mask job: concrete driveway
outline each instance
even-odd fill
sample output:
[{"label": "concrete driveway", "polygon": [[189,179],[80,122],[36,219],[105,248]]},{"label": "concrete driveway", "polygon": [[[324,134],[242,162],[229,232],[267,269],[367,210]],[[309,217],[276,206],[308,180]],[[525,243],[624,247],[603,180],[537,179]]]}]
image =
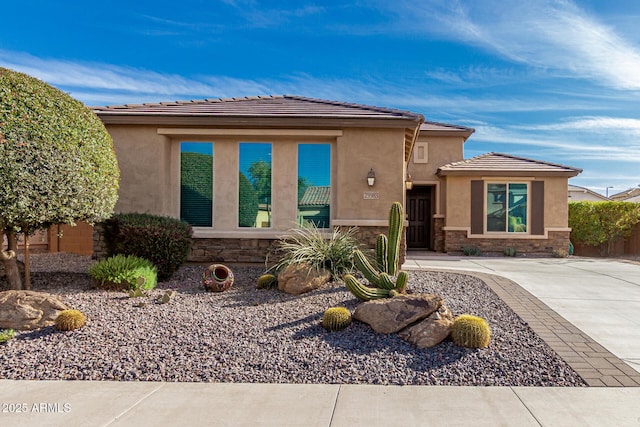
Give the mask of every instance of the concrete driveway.
[{"label": "concrete driveway", "polygon": [[515,282],[534,295],[548,306],[640,373],[640,263],[625,260],[575,257],[565,258],[544,258],[474,257],[435,255],[409,252],[403,269],[439,269],[476,271],[503,276]]}]

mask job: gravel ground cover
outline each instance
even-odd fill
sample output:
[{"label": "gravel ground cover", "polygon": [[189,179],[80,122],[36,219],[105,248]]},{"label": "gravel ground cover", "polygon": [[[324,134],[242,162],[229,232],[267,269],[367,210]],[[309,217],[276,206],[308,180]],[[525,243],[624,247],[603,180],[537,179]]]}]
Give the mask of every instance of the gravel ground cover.
[{"label": "gravel ground cover", "polygon": [[[219,382],[374,384],[419,385],[584,386],[584,381],[499,298],[480,280],[472,276],[442,272],[410,271],[409,287],[412,291],[440,294],[454,314],[469,313],[487,318],[493,333],[491,345],[485,349],[464,349],[448,340],[430,349],[417,349],[396,336],[377,334],[367,325],[356,321],[344,331],[329,333],[320,325],[323,311],[330,306],[344,306],[353,310],[359,302],[339,283],[331,283],[322,289],[300,296],[289,295],[275,289],[257,290],[254,283],[263,270],[255,267],[232,267],[236,279],[232,289],[220,294],[205,292],[200,282],[203,266],[184,265],[170,281],[162,282],[146,299],[130,298],[123,293],[93,289],[86,273],[91,258],[64,254],[42,254],[32,256],[33,289],[57,294],[68,306],[84,311],[88,319],[85,327],[71,332],[58,332],[52,327],[18,333],[16,337],[0,347],[0,378],[19,379]],[[177,295],[167,304],[155,304],[154,299],[168,289],[177,290]],[[148,304],[136,307],[142,301]]]}]

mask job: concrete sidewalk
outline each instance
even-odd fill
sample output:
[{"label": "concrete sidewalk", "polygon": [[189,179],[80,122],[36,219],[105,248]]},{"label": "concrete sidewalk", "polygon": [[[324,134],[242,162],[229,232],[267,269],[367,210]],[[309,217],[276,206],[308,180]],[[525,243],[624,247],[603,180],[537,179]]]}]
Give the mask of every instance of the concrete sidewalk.
[{"label": "concrete sidewalk", "polygon": [[[186,383],[61,381],[22,381],[0,380],[0,426],[289,426],[499,426],[640,426],[640,387],[541,388],[537,387],[444,387],[349,385]],[[587,363],[596,360],[618,364],[596,368],[600,376],[611,370],[624,374],[615,383],[620,386],[638,384],[636,372],[640,358],[640,286],[640,264],[615,260],[585,259],[452,257],[411,253],[403,269],[440,269],[479,272],[511,307],[529,317],[528,321],[554,349],[572,348],[567,354],[558,353],[575,367],[583,362],[566,359],[579,352],[585,353]],[[591,358],[580,346],[598,347],[611,357]],[[544,322],[557,324],[546,334]],[[545,322],[534,321],[541,311]],[[628,366],[609,352],[625,360]]]},{"label": "concrete sidewalk", "polygon": [[[524,387],[450,387],[280,384],[232,384],[57,381],[18,381],[0,380],[0,401],[4,412],[0,413],[0,426],[314,426],[324,427],[385,426],[583,426],[640,426],[640,388],[546,388]],[[16,404],[22,404],[22,412],[15,412]]]}]

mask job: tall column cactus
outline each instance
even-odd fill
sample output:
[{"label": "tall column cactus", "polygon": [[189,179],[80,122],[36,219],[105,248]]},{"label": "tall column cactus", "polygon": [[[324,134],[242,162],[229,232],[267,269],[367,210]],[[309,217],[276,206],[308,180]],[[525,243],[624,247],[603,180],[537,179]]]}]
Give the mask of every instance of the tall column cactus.
[{"label": "tall column cactus", "polygon": [[345,277],[345,283],[347,287],[356,297],[365,300],[388,297],[390,292],[404,293],[408,279],[407,272],[398,271],[400,244],[404,219],[402,205],[398,202],[394,202],[390,208],[388,235],[380,234],[376,241],[376,267],[372,265],[364,254],[358,248],[354,252],[354,265],[370,283],[374,288],[369,287],[360,283],[353,276]]},{"label": "tall column cactus", "polygon": [[402,205],[398,202],[394,202],[391,207],[389,215],[388,248],[388,269],[387,273],[391,275],[395,275],[398,269],[400,245],[404,219]]}]

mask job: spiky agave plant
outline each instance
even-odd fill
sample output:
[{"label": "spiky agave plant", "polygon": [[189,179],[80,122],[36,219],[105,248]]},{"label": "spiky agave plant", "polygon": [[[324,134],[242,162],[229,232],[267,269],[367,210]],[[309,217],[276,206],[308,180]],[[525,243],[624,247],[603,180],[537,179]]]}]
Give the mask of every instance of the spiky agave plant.
[{"label": "spiky agave plant", "polygon": [[292,264],[306,264],[319,270],[324,268],[330,272],[333,277],[339,277],[353,270],[353,255],[359,244],[354,236],[357,231],[356,227],[350,228],[345,231],[337,226],[330,233],[320,229],[313,223],[309,222],[303,227],[290,230],[289,234],[281,238],[277,243],[277,252],[282,254],[282,258],[278,264],[272,268],[278,271]]}]

